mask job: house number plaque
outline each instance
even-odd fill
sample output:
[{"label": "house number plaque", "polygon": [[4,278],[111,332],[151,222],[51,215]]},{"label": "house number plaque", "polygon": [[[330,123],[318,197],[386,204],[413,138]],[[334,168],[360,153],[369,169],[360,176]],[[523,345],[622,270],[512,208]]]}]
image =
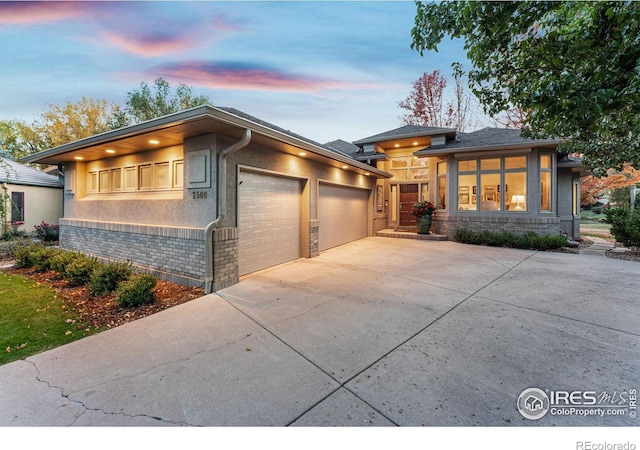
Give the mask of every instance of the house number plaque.
[{"label": "house number plaque", "polygon": [[193,190],[192,195],[193,200],[196,200],[207,199],[207,191],[194,191]]}]

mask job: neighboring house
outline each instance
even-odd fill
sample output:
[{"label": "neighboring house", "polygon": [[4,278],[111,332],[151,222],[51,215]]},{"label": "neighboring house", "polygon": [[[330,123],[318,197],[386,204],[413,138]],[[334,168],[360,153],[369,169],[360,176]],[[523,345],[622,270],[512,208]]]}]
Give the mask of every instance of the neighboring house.
[{"label": "neighboring house", "polygon": [[129,259],[136,265],[167,279],[189,285],[204,285],[207,293],[237,283],[240,276],[301,257],[316,257],[320,251],[354,240],[373,235],[373,195],[377,180],[391,175],[319,144],[232,109],[201,106],[189,110],[74,142],[27,157],[26,161],[63,165],[65,178],[64,198],[65,213],[60,222],[60,243],[62,247],[86,252],[103,258]]},{"label": "neighboring house", "polygon": [[508,231],[519,233],[531,231],[541,234],[565,234],[571,239],[578,239],[580,235],[579,188],[580,178],[586,170],[579,158],[559,157],[556,150],[561,140],[534,140],[522,138],[519,130],[492,128],[485,128],[474,132],[457,134],[455,129],[408,125],[354,142],[358,149],[353,155],[355,159],[373,164],[379,169],[391,173],[393,177],[380,183],[384,184],[384,202],[378,202],[376,232],[383,228],[410,229],[415,228],[415,218],[410,215],[411,204],[419,200],[432,201],[438,209],[434,219],[434,230],[451,238],[457,229]]},{"label": "neighboring house", "polygon": [[558,141],[526,141],[511,130],[483,131],[461,135],[458,142],[455,130],[408,126],[353,143],[337,141],[322,145],[231,108],[202,106],[64,145],[27,157],[24,161],[54,164],[64,167],[64,217],[60,221],[60,246],[78,250],[107,259],[129,259],[134,264],[165,279],[189,285],[204,285],[206,293],[238,283],[238,277],[302,257],[315,257],[323,250],[369,236],[385,228],[414,227],[407,206],[422,198],[440,204],[435,222],[436,230],[450,236],[456,227],[527,230],[557,234],[564,228],[574,238],[577,214],[565,217],[565,195],[570,200],[581,166],[570,168],[555,160]]},{"label": "neighboring house", "polygon": [[34,232],[34,226],[46,222],[50,224],[58,224],[58,220],[62,215],[62,183],[56,177],[7,159],[0,159],[0,185],[2,197],[6,203],[5,207],[6,215],[6,227],[12,224],[23,223],[17,228],[28,232]]}]

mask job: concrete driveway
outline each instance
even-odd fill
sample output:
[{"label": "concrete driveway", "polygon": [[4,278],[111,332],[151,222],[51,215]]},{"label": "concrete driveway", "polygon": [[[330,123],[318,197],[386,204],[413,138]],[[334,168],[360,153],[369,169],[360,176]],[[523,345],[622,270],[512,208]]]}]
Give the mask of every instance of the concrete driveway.
[{"label": "concrete driveway", "polygon": [[[170,425],[221,426],[412,426],[493,425],[639,426],[628,398],[640,385],[640,264],[597,256],[538,252],[462,245],[457,243],[380,238],[368,238],[321,253],[319,258],[303,259],[249,276],[234,286],[149,317],[0,368],[0,426],[166,426]],[[524,419],[516,405],[521,392],[536,387],[553,399],[556,393],[580,391],[570,403],[559,401],[539,420]],[[598,409],[589,403],[597,395]]]}]

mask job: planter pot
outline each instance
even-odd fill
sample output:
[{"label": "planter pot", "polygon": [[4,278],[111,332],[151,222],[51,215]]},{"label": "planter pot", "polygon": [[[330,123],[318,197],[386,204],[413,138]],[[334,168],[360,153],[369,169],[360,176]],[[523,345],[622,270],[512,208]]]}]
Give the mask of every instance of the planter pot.
[{"label": "planter pot", "polygon": [[432,221],[432,216],[430,215],[423,215],[425,216],[417,217],[416,220],[417,226],[417,230],[418,234],[430,234],[429,230],[430,230],[431,225]]}]

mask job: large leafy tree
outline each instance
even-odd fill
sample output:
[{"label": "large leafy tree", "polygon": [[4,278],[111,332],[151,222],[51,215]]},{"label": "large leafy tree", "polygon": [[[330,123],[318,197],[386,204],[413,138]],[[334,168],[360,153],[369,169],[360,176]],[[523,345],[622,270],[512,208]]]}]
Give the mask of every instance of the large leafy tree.
[{"label": "large leafy tree", "polygon": [[62,106],[50,104],[31,128],[35,132],[35,136],[28,141],[33,145],[48,148],[61,145],[108,131],[112,128],[114,118],[120,109],[116,104],[108,104],[107,100],[99,100],[83,97],[81,101],[74,103],[68,102]]},{"label": "large leafy tree", "polygon": [[421,53],[438,48],[445,36],[464,39],[467,56],[475,68],[469,72],[470,85],[490,116],[494,116],[513,107],[527,111],[523,132],[533,137],[553,137],[568,138],[563,151],[583,153],[586,163],[596,168],[596,173],[603,173],[612,166],[621,170],[626,162],[640,167],[640,60],[640,4],[632,1],[608,2],[469,2],[443,1],[436,3],[418,3],[412,37],[412,47]]},{"label": "large leafy tree", "polygon": [[128,97],[126,102],[125,111],[133,122],[142,122],[173,113],[193,107],[212,103],[207,95],[194,95],[191,87],[180,83],[173,93],[169,83],[160,76],[153,82],[153,92],[147,83],[143,81],[138,89],[128,92]]}]

